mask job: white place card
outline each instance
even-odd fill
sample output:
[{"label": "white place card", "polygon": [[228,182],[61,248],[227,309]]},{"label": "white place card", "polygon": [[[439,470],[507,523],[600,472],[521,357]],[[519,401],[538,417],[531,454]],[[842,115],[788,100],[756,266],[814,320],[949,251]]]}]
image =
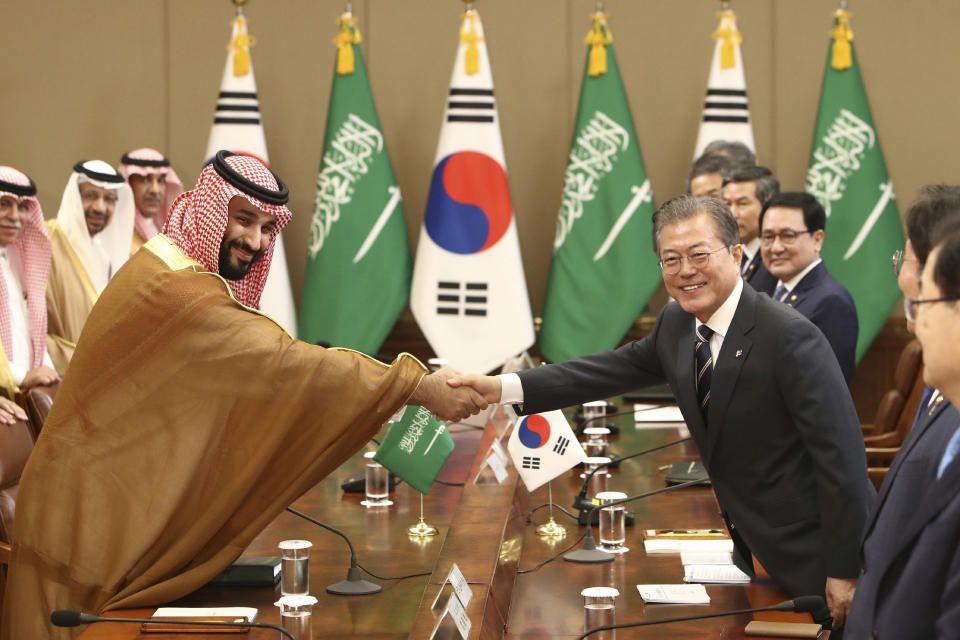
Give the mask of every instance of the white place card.
[{"label": "white place card", "polygon": [[663,584],[661,585],[637,585],[638,592],[645,603],[664,604],[707,604],[711,601],[703,584]]}]

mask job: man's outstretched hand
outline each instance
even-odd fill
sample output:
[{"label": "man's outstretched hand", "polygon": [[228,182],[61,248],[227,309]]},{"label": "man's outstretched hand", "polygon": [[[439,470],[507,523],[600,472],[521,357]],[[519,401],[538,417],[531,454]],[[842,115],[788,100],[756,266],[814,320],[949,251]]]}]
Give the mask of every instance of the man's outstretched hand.
[{"label": "man's outstretched hand", "polygon": [[487,408],[488,403],[482,395],[469,386],[455,386],[447,383],[450,379],[461,376],[456,371],[448,367],[444,367],[438,371],[427,375],[422,378],[416,390],[410,399],[410,403],[422,405],[437,416],[441,420],[451,422],[458,422]]},{"label": "man's outstretched hand", "polygon": [[499,378],[495,376],[491,376],[472,374],[465,374],[461,375],[457,375],[447,380],[447,384],[451,387],[456,388],[462,388],[467,387],[471,388],[481,395],[487,403],[499,403],[501,399],[501,382]]}]

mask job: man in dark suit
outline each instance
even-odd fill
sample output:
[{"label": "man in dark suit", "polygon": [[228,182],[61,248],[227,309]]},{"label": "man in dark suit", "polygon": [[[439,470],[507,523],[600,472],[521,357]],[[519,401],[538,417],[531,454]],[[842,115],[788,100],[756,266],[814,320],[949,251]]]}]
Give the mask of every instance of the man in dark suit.
[{"label": "man in dark suit", "polygon": [[[960,413],[937,389],[928,386],[911,430],[892,463],[881,485],[877,507],[868,522],[861,549],[863,569],[848,620],[846,638],[858,640],[875,637],[904,638],[931,638],[944,636],[941,618],[945,620],[942,596],[946,596],[945,570],[957,571],[949,568],[942,558],[933,559],[913,549],[921,544],[935,554],[956,547],[957,532],[952,533],[952,542],[941,539],[945,531],[938,521],[946,506],[944,500],[960,495],[960,475],[957,470],[939,469],[947,446],[960,425]],[[894,267],[900,289],[904,293],[908,328],[914,332],[914,311],[924,304],[914,305],[913,300],[937,296],[921,294],[919,276],[928,260],[932,241],[960,228],[960,188],[924,187],[920,198],[906,211],[908,238],[905,249],[894,255]],[[954,618],[947,627],[949,633],[955,632],[960,623]],[[925,528],[931,520],[934,524],[928,532]],[[954,592],[953,603],[960,601]]]},{"label": "man in dark suit", "polygon": [[826,214],[819,202],[811,194],[795,192],[783,192],[772,197],[759,217],[762,258],[771,274],[778,279],[773,298],[795,308],[821,330],[833,349],[847,383],[851,380],[855,366],[855,353],[858,334],[858,322],[855,304],[849,292],[828,273],[820,258],[820,253],[825,235]]},{"label": "man in dark suit", "polygon": [[744,285],[740,275],[741,247],[736,219],[721,201],[687,195],[665,202],[654,216],[654,246],[660,256],[666,290],[675,299],[663,309],[650,336],[613,350],[523,372],[496,377],[464,375],[447,383],[472,385],[490,402],[521,401],[527,414],[620,394],[638,387],[668,382],[698,447],[735,544],[737,565],[751,574],[753,554],[777,582],[793,595],[825,594],[837,626],[842,626],[859,571],[857,548],[868,510],[876,496],[867,478],[858,418],[835,358],[821,332],[797,312]]},{"label": "man in dark suit", "polygon": [[722,199],[736,217],[740,232],[740,239],[744,248],[741,263],[741,274],[744,280],[756,290],[772,296],[778,281],[767,269],[761,257],[761,243],[759,235],[759,223],[760,215],[766,205],[780,190],[779,182],[768,168],[754,165],[739,168],[733,171],[724,184]]}]

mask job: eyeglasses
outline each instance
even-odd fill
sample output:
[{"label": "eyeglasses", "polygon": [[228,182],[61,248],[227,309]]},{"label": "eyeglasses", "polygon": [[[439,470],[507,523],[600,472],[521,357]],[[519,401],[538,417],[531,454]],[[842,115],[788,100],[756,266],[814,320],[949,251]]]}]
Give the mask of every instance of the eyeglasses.
[{"label": "eyeglasses", "polygon": [[918,309],[919,305],[923,304],[943,302],[952,302],[960,300],[960,298],[953,296],[947,296],[949,297],[918,299],[907,297],[904,306],[906,319],[911,322],[916,322]]},{"label": "eyeglasses", "polygon": [[688,261],[696,268],[702,268],[708,263],[710,256],[716,253],[731,248],[727,245],[711,251],[703,251],[697,252],[684,256],[671,256],[660,260],[659,264],[663,272],[668,275],[677,275],[681,270],[684,259]]},{"label": "eyeglasses", "polygon": [[895,275],[899,277],[904,264],[908,262],[918,262],[917,258],[909,259],[905,259],[905,251],[901,249],[896,251],[895,251],[892,257],[892,262]]},{"label": "eyeglasses", "polygon": [[768,231],[761,234],[760,238],[762,246],[768,247],[773,245],[778,237],[783,245],[791,245],[795,243],[800,234],[811,233],[809,230],[803,230],[785,229],[778,232]]}]

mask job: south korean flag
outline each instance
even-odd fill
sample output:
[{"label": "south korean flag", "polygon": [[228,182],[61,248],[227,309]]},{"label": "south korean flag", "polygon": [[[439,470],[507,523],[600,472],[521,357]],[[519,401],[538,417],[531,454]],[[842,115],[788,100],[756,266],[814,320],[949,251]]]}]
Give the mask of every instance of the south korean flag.
[{"label": "south korean flag", "polygon": [[508,444],[508,452],[526,487],[531,492],[585,460],[586,455],[562,412],[558,410],[522,417],[513,431]]}]

